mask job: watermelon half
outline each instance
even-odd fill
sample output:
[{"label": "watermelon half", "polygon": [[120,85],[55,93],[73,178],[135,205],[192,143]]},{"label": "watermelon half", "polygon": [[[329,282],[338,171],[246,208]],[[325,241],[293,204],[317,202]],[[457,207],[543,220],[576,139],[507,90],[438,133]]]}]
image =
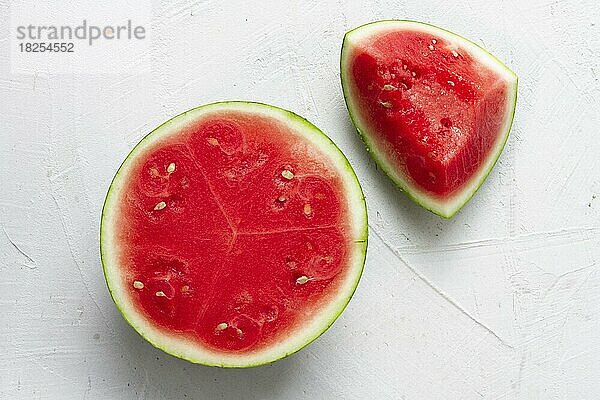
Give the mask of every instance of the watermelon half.
[{"label": "watermelon half", "polygon": [[346,104],[353,122],[376,161],[395,183],[420,205],[441,216],[450,218],[469,200],[488,175],[501,153],[509,134],[515,109],[517,94],[517,76],[500,61],[477,45],[455,34],[428,24],[410,21],[381,21],[365,25],[348,32],[344,38],[341,56],[341,78]]},{"label": "watermelon half", "polygon": [[357,286],[364,264],[367,242],[367,218],[364,197],[357,178],[347,160],[331,140],[312,124],[291,112],[263,104],[243,102],[224,102],[202,106],[175,117],[152,131],[132,150],[114,177],[104,204],[101,227],[101,253],[106,281],[114,301],[127,321],[153,345],[173,355],[193,362],[222,367],[247,367],[271,362],[301,349],[327,329],[345,308]]}]

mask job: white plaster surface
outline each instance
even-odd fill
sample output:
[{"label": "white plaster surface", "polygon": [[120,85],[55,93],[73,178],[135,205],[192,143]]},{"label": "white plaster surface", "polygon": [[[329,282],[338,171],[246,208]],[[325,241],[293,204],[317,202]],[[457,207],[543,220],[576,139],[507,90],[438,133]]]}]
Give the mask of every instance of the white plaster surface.
[{"label": "white plaster surface", "polygon": [[[30,75],[11,75],[7,57],[9,3],[0,1],[0,399],[305,399],[600,399],[600,83],[600,8],[593,0],[477,1],[298,1],[276,2],[214,1],[153,3],[152,49],[141,62],[150,63],[150,72],[106,75],[57,75],[44,70]],[[330,135],[353,163],[367,197],[371,231],[365,274],[349,307],[329,331],[304,350],[275,364],[247,370],[222,370],[186,363],[153,348],[128,326],[111,301],[101,272],[98,239],[101,206],[111,177],[132,146],[148,131],[171,116],[200,104],[227,99],[244,99],[271,103],[302,114]],[[369,158],[348,118],[339,81],[339,52],[344,32],[365,22],[388,18],[409,18],[437,24],[481,43],[505,62],[520,76],[519,100],[512,135],[497,166],[471,202],[449,222],[419,208],[390,184]]]}]

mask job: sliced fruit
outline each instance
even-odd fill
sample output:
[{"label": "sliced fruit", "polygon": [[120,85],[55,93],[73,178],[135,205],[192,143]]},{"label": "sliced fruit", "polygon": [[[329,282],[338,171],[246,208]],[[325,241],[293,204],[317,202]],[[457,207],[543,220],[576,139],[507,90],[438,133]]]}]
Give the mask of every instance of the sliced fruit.
[{"label": "sliced fruit", "polygon": [[271,362],[299,350],[327,329],[347,305],[358,283],[364,263],[367,241],[367,220],[364,199],[359,183],[348,161],[332,141],[313,125],[291,112],[258,103],[226,102],[207,105],[186,112],[161,125],[143,139],[126,158],[113,180],[104,205],[101,228],[101,253],[106,280],[113,299],[127,321],[151,343],[169,353],[193,362],[224,367],[247,367]]},{"label": "sliced fruit", "polygon": [[517,98],[517,76],[495,57],[473,43],[451,32],[426,24],[410,21],[379,21],[356,28],[345,35],[341,55],[341,79],[347,106],[353,122],[375,160],[394,182],[419,204],[439,215],[450,218],[468,201],[483,182],[495,164],[507,140],[512,123]]}]

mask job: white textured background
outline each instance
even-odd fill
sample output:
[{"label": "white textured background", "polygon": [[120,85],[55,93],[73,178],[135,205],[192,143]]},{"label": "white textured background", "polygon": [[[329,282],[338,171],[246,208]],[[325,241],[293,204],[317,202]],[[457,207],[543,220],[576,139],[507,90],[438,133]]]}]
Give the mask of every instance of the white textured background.
[{"label": "white textured background", "polygon": [[[0,399],[178,399],[182,398],[307,399],[596,399],[600,397],[600,60],[600,12],[596,1],[519,0],[466,2],[321,1],[313,0],[248,4],[244,1],[154,2],[151,51],[142,62],[150,64],[151,73],[103,75],[53,75],[43,71],[30,75],[11,75],[7,57],[9,3],[0,0]],[[302,352],[271,365],[248,370],[222,370],[190,364],[155,350],[126,324],[109,297],[101,271],[98,244],[100,210],[110,179],[132,146],[149,130],[175,114],[204,103],[227,99],[247,99],[275,104],[305,116],[331,136],[353,163],[367,197],[370,221],[369,249],[364,277],[348,309],[329,331]],[[471,202],[450,222],[418,208],[390,184],[367,155],[347,116],[338,77],[340,45],[344,32],[364,22],[388,18],[410,18],[443,26],[486,46],[520,76],[519,100],[512,135],[497,167]]]}]

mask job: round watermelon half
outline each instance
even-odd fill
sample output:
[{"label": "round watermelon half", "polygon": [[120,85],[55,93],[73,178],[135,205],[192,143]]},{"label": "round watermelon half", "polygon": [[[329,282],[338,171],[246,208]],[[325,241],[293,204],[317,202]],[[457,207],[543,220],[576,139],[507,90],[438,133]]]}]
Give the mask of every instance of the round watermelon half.
[{"label": "round watermelon half", "polygon": [[477,45],[455,34],[428,24],[411,21],[381,21],[365,25],[348,32],[344,38],[341,55],[341,78],[346,104],[353,122],[375,160],[389,177],[415,201],[426,209],[446,218],[452,217],[473,195],[493,168],[507,140],[514,116],[517,94],[517,76],[500,61]]},{"label": "round watermelon half", "polygon": [[362,272],[367,246],[367,217],[364,197],[356,176],[346,158],[328,137],[306,120],[288,111],[262,104],[245,102],[221,102],[198,107],[175,117],[148,134],[129,154],[112,181],[103,209],[100,244],[105,277],[114,302],[130,325],[155,346],[173,355],[193,362],[222,367],[248,367],[271,362],[296,352],[322,334],[341,313],[354,293]]}]

